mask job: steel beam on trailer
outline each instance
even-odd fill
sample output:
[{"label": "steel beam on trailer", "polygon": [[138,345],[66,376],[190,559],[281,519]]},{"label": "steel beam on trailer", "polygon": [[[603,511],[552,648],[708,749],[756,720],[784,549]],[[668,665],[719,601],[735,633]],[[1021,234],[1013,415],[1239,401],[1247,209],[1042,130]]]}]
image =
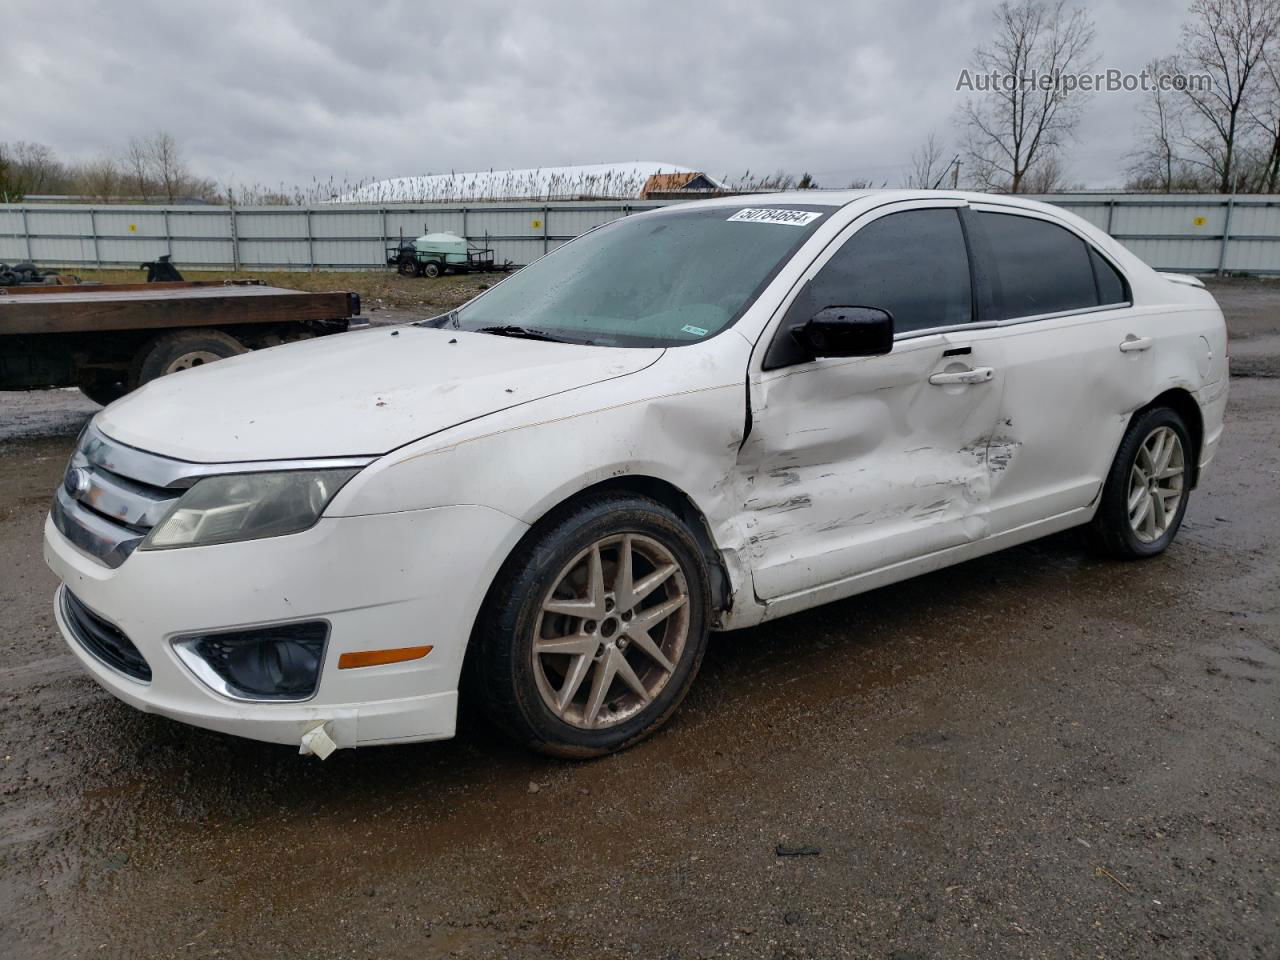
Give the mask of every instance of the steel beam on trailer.
[{"label": "steel beam on trailer", "polygon": [[212,283],[205,287],[145,285],[153,289],[113,289],[111,285],[67,287],[46,295],[16,297],[0,311],[0,335],[167,329],[188,326],[216,326],[346,319],[353,315],[354,299],[346,292],[316,293],[253,285],[240,286]]}]

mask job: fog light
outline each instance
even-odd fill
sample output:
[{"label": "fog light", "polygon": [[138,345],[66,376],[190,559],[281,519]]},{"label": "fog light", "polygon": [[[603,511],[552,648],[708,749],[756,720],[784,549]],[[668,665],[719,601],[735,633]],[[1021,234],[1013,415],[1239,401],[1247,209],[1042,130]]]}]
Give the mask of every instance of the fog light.
[{"label": "fog light", "polygon": [[246,630],[179,637],[173,643],[180,660],[207,686],[225,696],[242,700],[296,701],[309,699],[316,691],[329,630],[327,622],[314,621]]}]

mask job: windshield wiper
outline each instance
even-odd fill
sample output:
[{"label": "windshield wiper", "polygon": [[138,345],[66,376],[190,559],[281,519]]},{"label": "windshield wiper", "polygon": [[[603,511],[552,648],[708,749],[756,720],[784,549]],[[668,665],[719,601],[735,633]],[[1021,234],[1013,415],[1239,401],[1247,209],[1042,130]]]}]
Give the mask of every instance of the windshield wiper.
[{"label": "windshield wiper", "polygon": [[478,328],[477,332],[526,339],[563,343],[570,342],[564,339],[545,332],[516,325],[495,325]]},{"label": "windshield wiper", "polygon": [[431,328],[443,328],[447,326],[457,327],[457,310],[453,310],[444,314],[414,322],[415,326]]}]

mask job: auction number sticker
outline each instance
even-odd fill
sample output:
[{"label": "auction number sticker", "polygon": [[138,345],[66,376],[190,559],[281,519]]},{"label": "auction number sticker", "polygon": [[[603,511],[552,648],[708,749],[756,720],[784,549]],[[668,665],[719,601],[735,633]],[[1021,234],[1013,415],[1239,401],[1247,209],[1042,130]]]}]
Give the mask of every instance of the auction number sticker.
[{"label": "auction number sticker", "polygon": [[764,208],[744,208],[726,219],[730,222],[745,222],[779,224],[799,226],[805,226],[821,217],[822,213],[806,211]]}]

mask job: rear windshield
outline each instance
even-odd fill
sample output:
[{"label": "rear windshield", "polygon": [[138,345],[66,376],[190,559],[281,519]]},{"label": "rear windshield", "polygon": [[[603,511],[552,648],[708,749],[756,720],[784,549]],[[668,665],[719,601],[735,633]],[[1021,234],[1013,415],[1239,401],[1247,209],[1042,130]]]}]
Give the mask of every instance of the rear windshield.
[{"label": "rear windshield", "polygon": [[678,209],[618,220],[583,235],[515,274],[458,311],[432,324],[470,330],[520,327],[524,332],[572,342],[617,346],[675,346],[703,340],[734,324],[786,261],[825,218],[830,208],[811,206],[744,206]]}]

